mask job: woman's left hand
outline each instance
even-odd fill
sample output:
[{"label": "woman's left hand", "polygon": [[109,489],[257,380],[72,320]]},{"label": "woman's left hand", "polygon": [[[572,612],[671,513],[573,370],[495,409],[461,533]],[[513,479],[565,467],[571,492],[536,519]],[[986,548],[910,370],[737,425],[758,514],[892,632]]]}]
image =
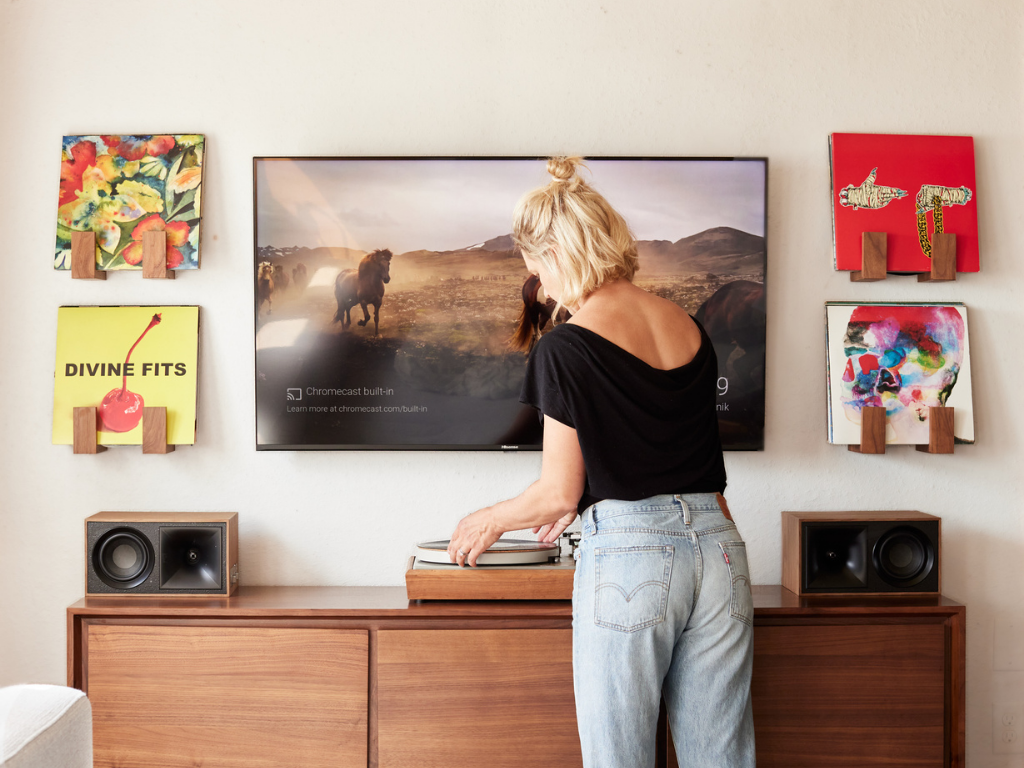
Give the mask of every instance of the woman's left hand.
[{"label": "woman's left hand", "polygon": [[457,564],[461,567],[467,564],[475,568],[478,556],[484,552],[495,542],[499,539],[503,531],[498,528],[489,509],[483,509],[469,515],[461,520],[452,535],[449,546],[447,551],[452,562]]}]

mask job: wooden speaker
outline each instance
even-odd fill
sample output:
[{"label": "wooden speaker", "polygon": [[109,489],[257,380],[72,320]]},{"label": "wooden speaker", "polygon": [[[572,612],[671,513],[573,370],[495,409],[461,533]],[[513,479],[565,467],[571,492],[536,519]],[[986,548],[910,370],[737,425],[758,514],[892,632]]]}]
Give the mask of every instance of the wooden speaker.
[{"label": "wooden speaker", "polygon": [[850,512],[782,512],[782,585],[801,596],[820,595],[940,595],[940,518],[916,511]]},{"label": "wooden speaker", "polygon": [[238,548],[237,513],[181,513],[101,512],[86,519],[86,596],[145,595],[207,597],[211,595],[231,596],[238,584]]}]

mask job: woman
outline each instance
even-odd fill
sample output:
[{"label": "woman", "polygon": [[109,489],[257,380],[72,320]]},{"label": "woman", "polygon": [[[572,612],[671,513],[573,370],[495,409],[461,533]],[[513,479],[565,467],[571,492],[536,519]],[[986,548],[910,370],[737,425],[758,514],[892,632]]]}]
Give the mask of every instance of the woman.
[{"label": "woman", "polygon": [[448,551],[454,563],[475,566],[477,558],[506,531],[532,527],[542,541],[554,541],[581,512],[582,530],[573,594],[573,666],[577,714],[585,767],[653,765],[659,702],[664,695],[680,765],[738,768],[755,765],[750,693],[753,611],[744,543],[719,504],[726,479],[715,408],[717,360],[705,331],[682,309],[631,284],[638,262],[636,243],[622,217],[577,174],[580,158],[555,158],[547,164],[554,181],[522,198],[514,214],[513,237],[530,272],[539,276],[546,293],[572,312],[572,318],[541,337],[530,357],[521,399],[544,414],[542,477],[515,498],[475,512],[458,523]]}]

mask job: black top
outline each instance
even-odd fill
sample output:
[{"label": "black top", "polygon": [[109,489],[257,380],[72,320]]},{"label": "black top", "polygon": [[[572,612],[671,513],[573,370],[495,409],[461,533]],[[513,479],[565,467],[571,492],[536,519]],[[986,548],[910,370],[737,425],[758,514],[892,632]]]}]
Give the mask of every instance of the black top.
[{"label": "black top", "polygon": [[716,413],[717,357],[708,335],[698,322],[702,342],[693,360],[678,368],[661,371],[596,333],[576,324],[562,323],[541,338],[530,355],[520,400],[577,431],[586,470],[586,485],[578,507],[580,511],[602,499],[640,500],[654,495],[725,491],[726,475]]}]

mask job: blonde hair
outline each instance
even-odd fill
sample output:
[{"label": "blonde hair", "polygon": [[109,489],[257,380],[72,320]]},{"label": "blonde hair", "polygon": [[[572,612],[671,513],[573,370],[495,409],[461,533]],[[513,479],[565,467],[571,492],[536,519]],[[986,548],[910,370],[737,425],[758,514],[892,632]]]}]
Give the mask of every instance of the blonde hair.
[{"label": "blonde hair", "polygon": [[623,217],[604,198],[578,175],[578,169],[586,167],[581,157],[554,157],[547,162],[547,171],[554,178],[549,184],[527,193],[517,204],[513,217],[512,238],[524,255],[543,264],[547,270],[558,275],[564,285],[558,306],[576,307],[583,298],[607,282],[622,278],[631,281],[639,265],[636,242]]}]

